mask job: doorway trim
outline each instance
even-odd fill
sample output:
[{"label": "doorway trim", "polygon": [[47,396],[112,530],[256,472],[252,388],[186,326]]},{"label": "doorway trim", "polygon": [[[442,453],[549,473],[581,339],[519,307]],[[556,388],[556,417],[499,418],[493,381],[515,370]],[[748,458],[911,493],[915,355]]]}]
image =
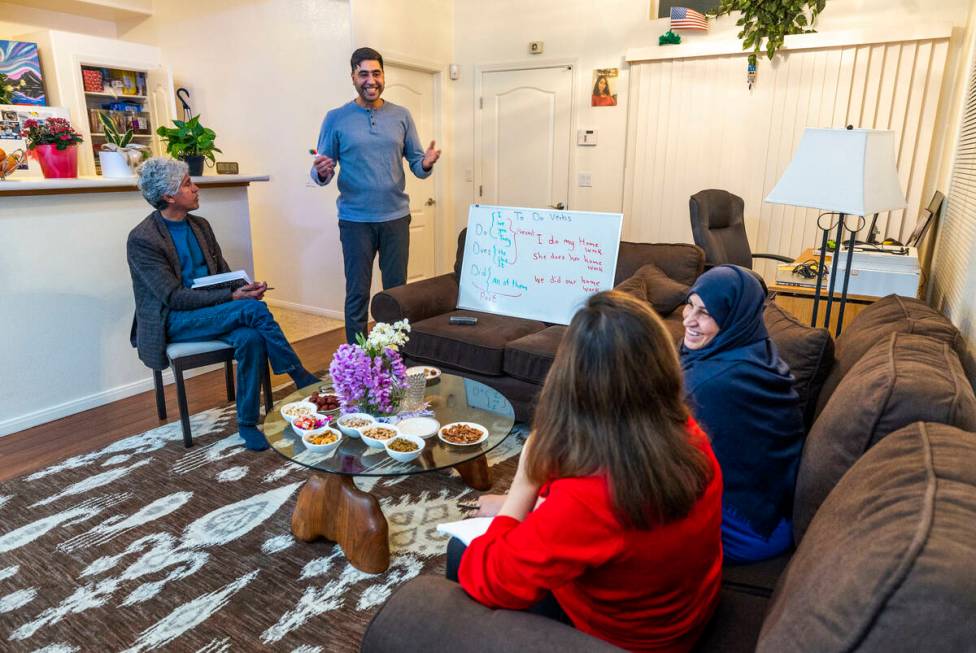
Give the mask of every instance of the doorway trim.
[{"label": "doorway trim", "polygon": [[569,162],[568,170],[566,208],[571,211],[572,191],[576,165],[576,160],[573,134],[577,131],[576,95],[579,84],[580,69],[577,58],[566,58],[541,61],[536,60],[497,64],[475,65],[474,86],[474,93],[472,105],[474,132],[474,188],[472,189],[475,203],[483,199],[478,194],[478,190],[483,184],[483,156],[482,151],[483,139],[482,118],[480,100],[483,96],[483,78],[485,73],[504,72],[514,72],[552,68],[570,67],[572,71],[571,79],[569,132],[566,136],[568,142]]},{"label": "doorway trim", "polygon": [[[437,205],[439,219],[434,224],[434,240],[435,276],[453,269],[453,259],[449,262],[443,260],[447,253],[452,252],[453,229],[444,228],[443,223],[448,203],[444,199],[446,194],[445,190],[450,187],[444,177],[453,167],[453,158],[447,149],[442,155],[435,167],[433,195]],[[445,104],[444,81],[446,77],[447,65],[390,51],[384,58],[384,64],[431,74],[433,79],[433,102],[434,110],[433,121],[434,135],[430,138],[443,146]],[[452,239],[445,241],[445,236]]]}]

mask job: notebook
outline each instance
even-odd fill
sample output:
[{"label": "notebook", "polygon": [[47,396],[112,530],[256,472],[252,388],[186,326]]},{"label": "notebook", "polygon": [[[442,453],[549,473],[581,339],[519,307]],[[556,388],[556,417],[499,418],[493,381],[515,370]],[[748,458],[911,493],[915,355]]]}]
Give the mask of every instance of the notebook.
[{"label": "notebook", "polygon": [[195,289],[221,285],[226,285],[236,281],[241,280],[250,285],[251,280],[246,271],[242,270],[235,271],[202,277],[194,279],[191,289]]}]

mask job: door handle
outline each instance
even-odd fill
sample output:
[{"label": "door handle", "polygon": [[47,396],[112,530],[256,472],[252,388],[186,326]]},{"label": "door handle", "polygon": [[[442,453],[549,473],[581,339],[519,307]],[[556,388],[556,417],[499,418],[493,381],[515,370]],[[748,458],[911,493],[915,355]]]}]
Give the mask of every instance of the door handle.
[{"label": "door handle", "polygon": [[425,203],[425,206],[432,206],[436,205],[436,200],[433,198],[428,198]]},{"label": "door handle", "polygon": [[557,204],[553,205],[549,205],[549,208],[552,208],[558,210],[565,210],[565,206],[563,202],[558,202]]}]

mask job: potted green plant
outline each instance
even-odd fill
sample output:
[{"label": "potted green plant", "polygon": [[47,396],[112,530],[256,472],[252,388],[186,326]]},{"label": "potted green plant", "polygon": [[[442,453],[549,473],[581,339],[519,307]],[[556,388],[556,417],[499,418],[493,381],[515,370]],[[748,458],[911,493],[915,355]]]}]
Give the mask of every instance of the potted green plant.
[{"label": "potted green plant", "polygon": [[84,141],[66,119],[54,117],[43,121],[28,119],[23,122],[22,136],[26,142],[27,149],[31,156],[37,159],[45,178],[77,178],[77,145]]},{"label": "potted green plant", "polygon": [[208,128],[204,127],[199,123],[199,115],[193,117],[186,121],[173,120],[175,127],[169,128],[160,125],[156,133],[166,141],[167,153],[174,158],[186,161],[189,166],[191,176],[202,176],[204,159],[208,159],[211,163],[215,163],[214,153],[222,151],[214,146],[215,132]]},{"label": "potted green plant", "polygon": [[143,145],[132,143],[133,130],[128,128],[123,135],[119,132],[113,120],[104,112],[98,113],[106,141],[100,148],[99,157],[102,175],[106,177],[130,177],[134,175],[134,168],[150,155],[149,148]]}]

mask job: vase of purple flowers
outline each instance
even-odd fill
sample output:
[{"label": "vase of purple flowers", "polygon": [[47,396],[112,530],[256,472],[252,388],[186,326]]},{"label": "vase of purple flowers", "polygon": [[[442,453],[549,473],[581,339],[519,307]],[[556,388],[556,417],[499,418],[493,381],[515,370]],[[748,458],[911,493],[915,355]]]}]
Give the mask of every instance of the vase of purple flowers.
[{"label": "vase of purple flowers", "polygon": [[380,416],[396,414],[405,390],[406,370],[398,348],[408,341],[409,323],[406,319],[393,324],[377,323],[367,337],[362,334],[357,335],[357,345],[345,344],[340,346],[334,356],[329,369],[334,388],[339,397],[343,412],[362,412]]}]

